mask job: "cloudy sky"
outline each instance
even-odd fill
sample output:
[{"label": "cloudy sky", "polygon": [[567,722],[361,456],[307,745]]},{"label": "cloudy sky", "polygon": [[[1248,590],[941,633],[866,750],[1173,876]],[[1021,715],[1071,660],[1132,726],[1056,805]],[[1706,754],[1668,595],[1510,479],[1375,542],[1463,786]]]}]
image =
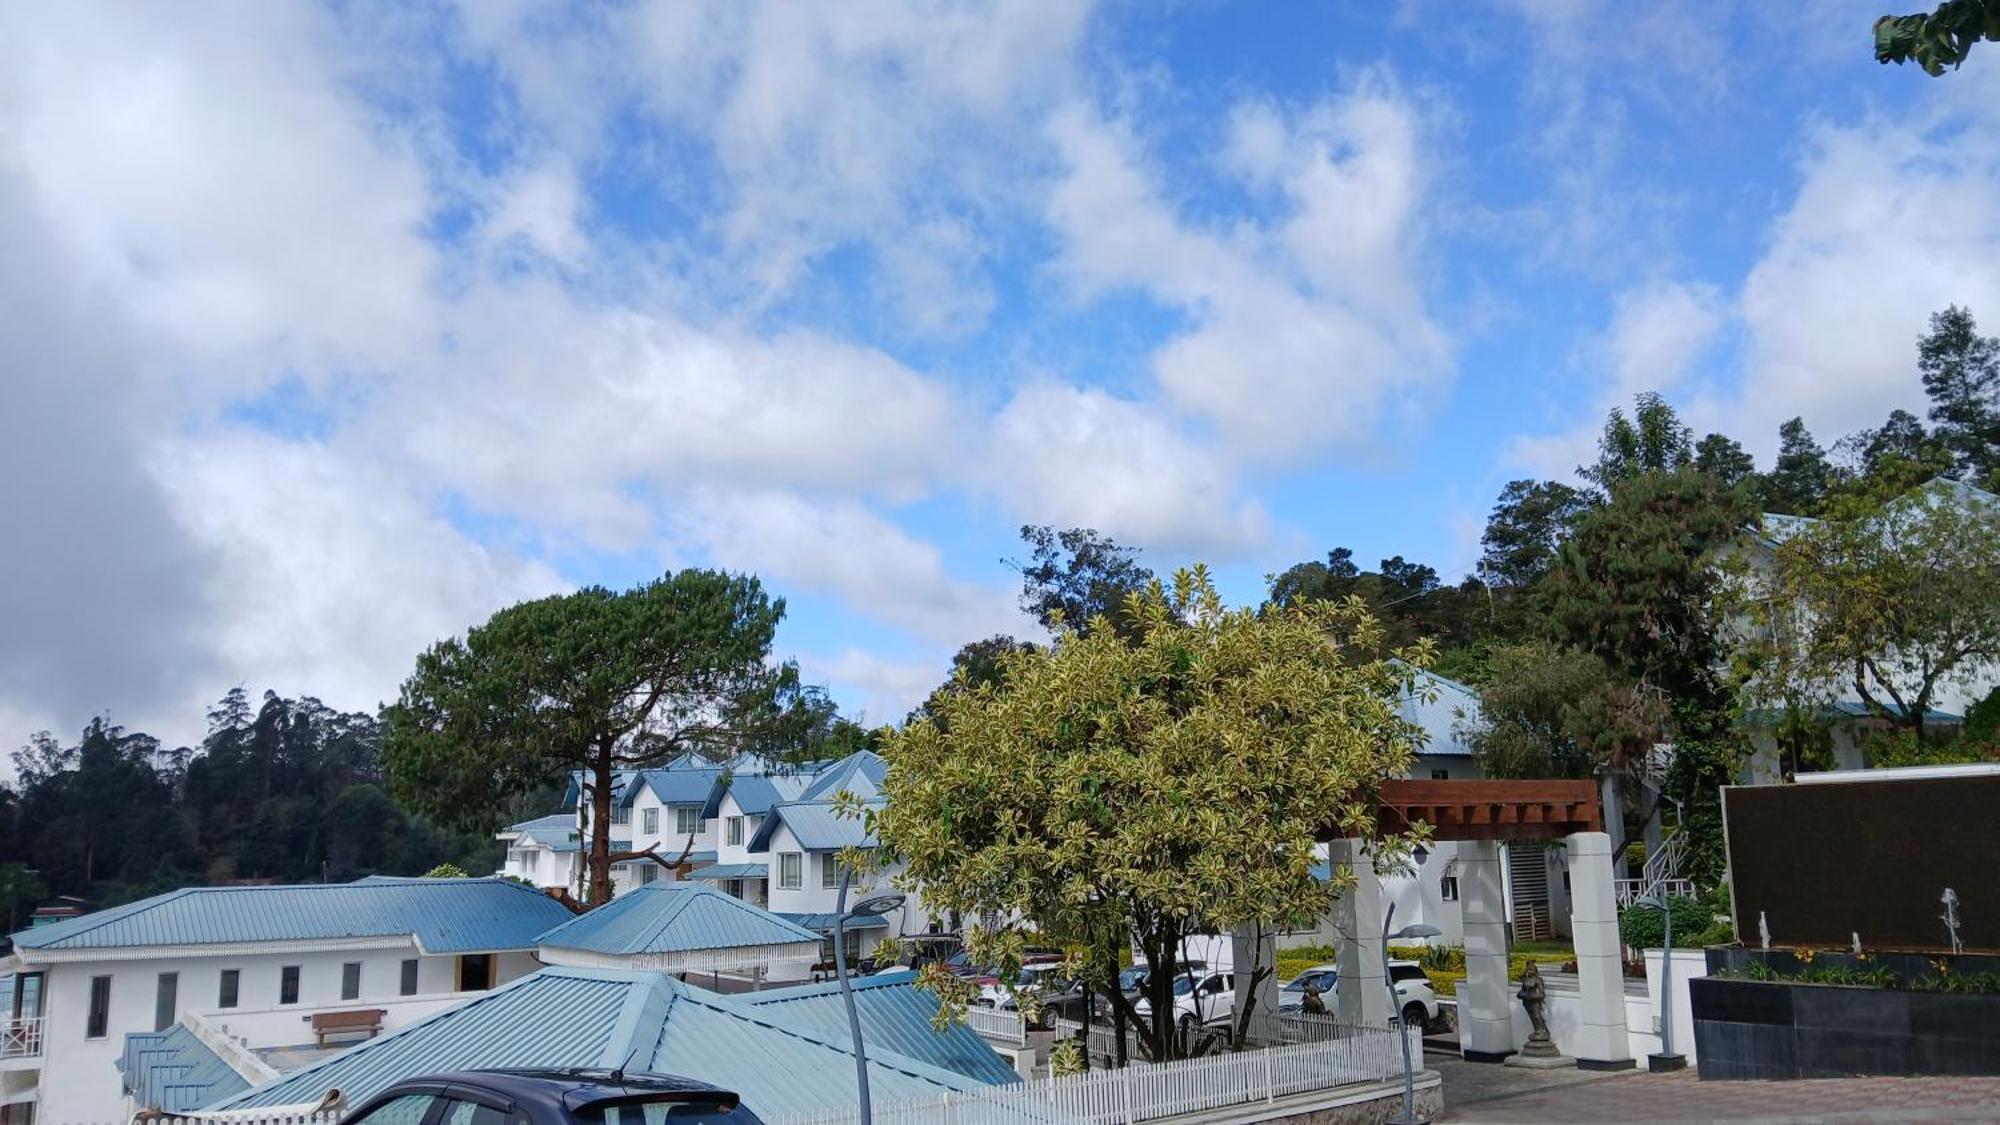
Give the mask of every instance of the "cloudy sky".
[{"label": "cloudy sky", "polygon": [[1220,5],[635,3],[578,12],[546,4],[0,3],[0,745],[102,714],[176,738],[198,738],[203,705],[237,683],[364,709],[391,697],[421,647],[523,597],[702,564],[756,571],[791,604],[779,645],[853,711],[891,721],[938,680],[959,643],[1000,630],[1028,634],[1005,557],[1022,522],[1093,526],[1144,548],[1154,566],[1208,559],[1237,599],[1255,599],[1265,574],[1344,544],[1368,561],[1396,552],[1463,575],[1494,494],[1509,477],[1566,473],[1586,453],[1605,408],[1649,387],[1768,458],[1780,420],[1798,413],[1826,440],[1922,399],[1910,357],[1928,312],[1955,300],[2000,323],[2000,56],[1940,80],[1872,63],[1868,28],[1882,1],[1817,5],[1609,2]]}]

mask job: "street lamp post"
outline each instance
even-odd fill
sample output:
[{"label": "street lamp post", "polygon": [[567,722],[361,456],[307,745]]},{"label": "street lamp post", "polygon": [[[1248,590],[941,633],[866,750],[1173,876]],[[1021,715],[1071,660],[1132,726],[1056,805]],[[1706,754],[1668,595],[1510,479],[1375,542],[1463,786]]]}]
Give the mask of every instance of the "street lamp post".
[{"label": "street lamp post", "polygon": [[1389,993],[1392,1026],[1396,1029],[1402,1050],[1404,1087],[1402,1114],[1387,1125],[1428,1125],[1428,1119],[1416,1116],[1414,1105],[1414,1065],[1406,1027],[1401,1020],[1401,1002],[1391,973],[1388,944],[1392,940],[1438,937],[1443,933],[1438,927],[1423,923],[1415,923],[1390,933],[1396,905],[1391,901],[1385,918],[1382,934],[1381,958],[1384,981]]},{"label": "street lamp post", "polygon": [[882,915],[901,907],[907,897],[899,893],[873,896],[858,902],[851,913],[846,907],[852,872],[844,868],[838,896],[834,929],[837,977],[839,981],[855,1055],[861,1125],[872,1125],[872,1114],[865,1048],[856,1006],[850,983],[845,950],[845,931],[848,920]]},{"label": "street lamp post", "polygon": [[1648,1056],[1648,1069],[1654,1073],[1684,1069],[1686,1065],[1685,1056],[1674,1051],[1673,1038],[1673,986],[1672,963],[1673,947],[1672,916],[1669,895],[1663,890],[1659,894],[1638,900],[1633,905],[1658,908],[1664,916],[1661,1013],[1662,1052]]}]

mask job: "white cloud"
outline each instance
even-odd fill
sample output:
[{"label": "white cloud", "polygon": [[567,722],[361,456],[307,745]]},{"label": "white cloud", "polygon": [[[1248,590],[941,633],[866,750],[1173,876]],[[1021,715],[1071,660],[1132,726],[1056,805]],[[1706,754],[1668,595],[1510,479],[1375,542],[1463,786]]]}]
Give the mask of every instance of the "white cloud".
[{"label": "white cloud", "polygon": [[947,678],[950,668],[949,656],[937,661],[891,660],[850,646],[831,657],[809,655],[801,659],[801,671],[812,681],[830,681],[848,688],[857,698],[846,712],[869,725],[897,724]]},{"label": "white cloud", "polygon": [[1009,588],[981,586],[950,578],[938,547],[914,537],[853,500],[778,492],[701,489],[694,494],[675,519],[676,530],[705,545],[716,561],[730,568],[756,571],[783,588],[830,594],[872,618],[908,629],[931,641],[954,645],[998,632],[1020,633],[1028,623]]},{"label": "white cloud", "polygon": [[1170,403],[1212,424],[1237,458],[1280,463],[1333,447],[1365,446],[1392,409],[1414,408],[1450,374],[1450,347],[1426,310],[1416,275],[1425,234],[1417,215],[1425,188],[1418,113],[1382,81],[1370,77],[1347,94],[1291,114],[1258,102],[1237,108],[1222,163],[1252,191],[1277,197],[1281,219],[1208,228],[1181,219],[1160,195],[1131,135],[1087,110],[1073,108],[1056,119],[1051,132],[1068,171],[1049,194],[1048,217],[1064,242],[1058,272],[1085,297],[1107,289],[1137,289],[1180,311],[1191,324],[1154,356],[1154,375]]}]

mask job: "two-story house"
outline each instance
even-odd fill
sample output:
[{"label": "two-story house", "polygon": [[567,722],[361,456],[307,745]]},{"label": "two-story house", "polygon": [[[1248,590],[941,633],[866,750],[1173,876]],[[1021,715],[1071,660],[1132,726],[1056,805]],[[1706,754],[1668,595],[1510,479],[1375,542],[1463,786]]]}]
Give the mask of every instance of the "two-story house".
[{"label": "two-story house", "polygon": [[341,1012],[360,1033],[393,1030],[537,968],[536,938],[572,916],[561,904],[532,889],[500,879],[403,879],[375,877],[348,884],[184,889],[19,932],[6,966],[14,973],[10,1038],[20,1049],[0,1057],[0,1101],[10,1102],[9,1121],[90,1122],[124,1120],[126,1106],[118,1064],[129,1033],[167,1032],[191,1013],[220,1036],[250,1051],[319,1046],[315,1017]]}]

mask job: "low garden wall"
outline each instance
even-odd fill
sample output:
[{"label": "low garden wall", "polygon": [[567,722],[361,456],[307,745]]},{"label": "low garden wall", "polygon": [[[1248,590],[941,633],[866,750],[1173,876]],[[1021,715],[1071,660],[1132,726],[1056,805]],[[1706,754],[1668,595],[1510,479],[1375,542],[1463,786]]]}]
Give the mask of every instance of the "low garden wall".
[{"label": "low garden wall", "polygon": [[1964,955],[1947,958],[1921,954],[1799,953],[1791,950],[1709,949],[1710,976],[1690,981],[1697,1064],[1702,1079],[1790,1079],[1863,1075],[2000,1075],[2000,956]]}]

